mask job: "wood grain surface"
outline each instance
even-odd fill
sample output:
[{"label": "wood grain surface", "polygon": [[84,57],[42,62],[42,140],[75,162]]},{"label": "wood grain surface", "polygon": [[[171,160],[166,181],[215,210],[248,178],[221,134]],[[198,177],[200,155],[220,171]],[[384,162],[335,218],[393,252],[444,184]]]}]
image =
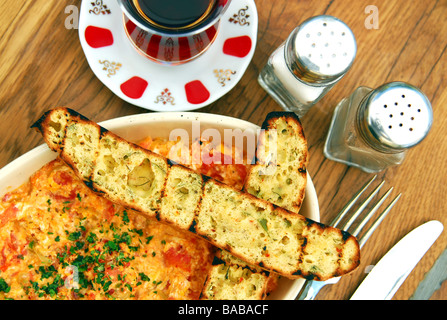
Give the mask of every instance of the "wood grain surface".
[{"label": "wood grain surface", "polygon": [[[334,108],[340,100],[359,86],[376,87],[388,81],[406,81],[422,89],[432,103],[434,114],[433,129],[422,143],[409,151],[403,164],[380,173],[378,179],[386,181],[383,191],[394,186],[393,196],[400,192],[404,195],[392,211],[362,250],[362,262],[358,269],[346,276],[337,284],[323,289],[316,299],[348,299],[365,276],[368,266],[372,265],[405,234],[426,221],[437,219],[447,226],[447,165],[447,52],[447,0],[358,0],[354,1],[338,0],[255,0],[259,18],[257,45],[253,60],[238,85],[221,99],[198,111],[237,117],[260,125],[268,112],[281,110],[258,84],[257,77],[272,51],[282,43],[295,27],[311,16],[325,14],[336,16],[348,24],[356,36],[358,47],[357,57],[351,71],[301,120],[309,143],[310,161],[308,169],[318,193],[322,223],[328,223],[357,190],[371,175],[325,158],[322,150]],[[66,8],[69,4],[80,7],[81,1],[34,0],[30,1],[2,0],[0,6],[0,168],[43,142],[40,135],[28,128],[43,112],[54,106],[68,106],[97,122],[121,116],[149,112],[119,99],[96,78],[88,65],[79,41],[78,30],[65,28]],[[447,231],[444,232],[405,281],[394,297],[397,301],[410,299],[423,279],[447,247]],[[379,11],[378,29],[367,28],[365,22],[368,18],[365,8],[369,5],[375,5]],[[441,278],[426,299],[442,300],[447,298],[447,287]]]}]

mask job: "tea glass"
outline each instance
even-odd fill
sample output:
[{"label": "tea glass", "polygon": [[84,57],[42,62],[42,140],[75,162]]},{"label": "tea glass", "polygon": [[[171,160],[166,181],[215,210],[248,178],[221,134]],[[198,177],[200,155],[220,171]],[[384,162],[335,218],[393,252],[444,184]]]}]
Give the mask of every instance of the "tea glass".
[{"label": "tea glass", "polygon": [[200,21],[191,24],[192,26],[179,28],[160,25],[148,19],[142,13],[140,9],[135,6],[135,0],[117,0],[123,13],[124,27],[126,33],[131,43],[139,53],[151,60],[164,65],[179,65],[190,61],[198,57],[202,54],[212,45],[216,38],[219,30],[220,19],[230,4],[231,0],[211,0],[212,5],[207,12],[205,16],[200,17]]}]

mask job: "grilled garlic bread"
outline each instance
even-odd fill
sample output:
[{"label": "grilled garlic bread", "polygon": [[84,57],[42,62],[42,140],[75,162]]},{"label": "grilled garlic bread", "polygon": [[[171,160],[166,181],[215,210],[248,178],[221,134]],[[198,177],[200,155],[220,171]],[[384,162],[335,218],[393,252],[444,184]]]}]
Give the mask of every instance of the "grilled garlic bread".
[{"label": "grilled garlic bread", "polygon": [[304,199],[307,180],[307,173],[306,169],[308,162],[308,157],[307,142],[299,119],[293,112],[271,112],[266,118],[262,126],[262,131],[258,143],[256,162],[249,171],[245,182],[244,191],[293,212],[298,213]]},{"label": "grilled garlic bread", "polygon": [[[307,174],[306,170],[308,159],[307,142],[299,118],[293,112],[273,112],[268,114],[262,126],[262,132],[258,141],[258,156],[255,164],[249,169],[244,186],[244,191],[298,214],[304,198],[307,181]],[[228,254],[226,259],[219,259],[220,263],[212,266],[209,272],[201,295],[208,299],[245,300],[265,298],[268,294],[267,283],[277,282],[278,277],[275,273],[267,274],[262,271],[252,270],[252,267],[230,258]],[[269,150],[278,155],[268,161]],[[240,282],[234,282],[234,275],[240,275]],[[275,170],[267,171],[274,161]],[[275,150],[269,149],[269,144],[274,144]]]},{"label": "grilled garlic bread", "polygon": [[[171,163],[168,159],[128,142],[70,109],[64,108],[57,108],[47,112],[32,126],[41,132],[44,139],[52,150],[59,152],[60,156],[92,190],[117,203],[139,211],[146,215],[172,224],[206,239],[215,246],[228,251],[245,262],[293,279],[301,277],[319,280],[323,280],[342,275],[356,268],[359,263],[359,246],[356,239],[344,231],[318,223],[210,178],[193,172],[185,167]],[[182,209],[181,223],[177,222],[179,218],[168,209],[175,200]],[[188,196],[174,198],[177,191]],[[170,178],[171,188],[165,187]],[[187,174],[191,180],[183,178]]]},{"label": "grilled garlic bread", "polygon": [[218,251],[214,259],[213,264],[209,272],[201,294],[201,299],[208,300],[264,300],[267,294],[277,286],[277,276],[271,277],[269,272],[254,266],[249,266],[239,259],[224,251]]}]

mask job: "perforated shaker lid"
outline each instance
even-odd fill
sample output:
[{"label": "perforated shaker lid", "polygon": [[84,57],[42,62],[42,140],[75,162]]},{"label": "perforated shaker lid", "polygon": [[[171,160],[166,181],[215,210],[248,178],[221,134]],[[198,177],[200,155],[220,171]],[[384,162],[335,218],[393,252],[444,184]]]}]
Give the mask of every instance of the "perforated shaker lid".
[{"label": "perforated shaker lid", "polygon": [[359,125],[365,129],[360,131],[366,134],[366,138],[371,142],[380,144],[386,148],[390,148],[396,150],[406,149],[414,146],[423,140],[428,133],[431,127],[433,119],[433,114],[430,102],[423,92],[417,88],[407,83],[401,82],[392,82],[383,85],[372,91],[370,95],[363,101],[359,110]]},{"label": "perforated shaker lid", "polygon": [[293,73],[298,77],[308,82],[317,83],[325,83],[333,81],[344,75],[351,66],[355,58],[357,49],[355,37],[350,28],[342,21],[332,16],[326,15],[320,15],[309,19],[304,22],[293,31],[287,40],[285,57],[288,65]]}]

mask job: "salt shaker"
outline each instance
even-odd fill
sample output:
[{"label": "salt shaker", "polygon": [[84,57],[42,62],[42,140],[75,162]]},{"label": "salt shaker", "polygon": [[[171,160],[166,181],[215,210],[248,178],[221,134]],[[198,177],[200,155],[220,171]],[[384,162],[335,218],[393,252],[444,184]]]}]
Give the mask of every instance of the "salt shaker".
[{"label": "salt shaker", "polygon": [[259,83],[283,109],[294,112],[300,117],[304,116],[311,107],[316,103],[344,76],[351,66],[355,58],[357,49],[355,37],[350,28],[342,21],[334,17],[326,15],[322,15],[308,19],[292,31],[285,42],[273,52],[258,78]]},{"label": "salt shaker", "polygon": [[389,167],[401,164],[408,149],[413,147],[422,141],[428,133],[431,127],[433,119],[433,114],[430,102],[424,94],[417,88],[407,83],[401,82],[391,82],[374,89],[366,87],[359,87],[349,97],[342,100],[335,108],[324,148],[324,154],[329,159],[357,167],[368,173],[379,172]]}]

